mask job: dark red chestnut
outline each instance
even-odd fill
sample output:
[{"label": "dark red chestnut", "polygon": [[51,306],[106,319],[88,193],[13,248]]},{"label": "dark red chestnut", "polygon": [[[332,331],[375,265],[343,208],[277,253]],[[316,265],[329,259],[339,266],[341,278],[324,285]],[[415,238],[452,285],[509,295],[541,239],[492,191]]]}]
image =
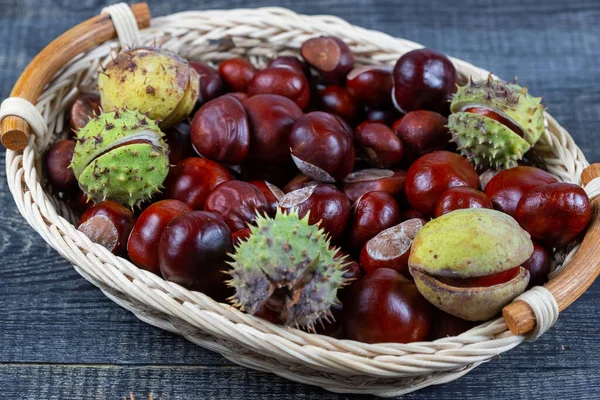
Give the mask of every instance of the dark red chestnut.
[{"label": "dark red chestnut", "polygon": [[182,202],[177,200],[163,200],[152,204],[141,213],[132,230],[127,243],[127,251],[132,262],[138,267],[160,275],[160,271],[158,259],[158,247],[161,235],[167,224],[176,217],[193,210],[189,206]]},{"label": "dark red chestnut", "polygon": [[249,83],[256,73],[257,71],[255,67],[246,59],[238,57],[234,57],[221,63],[218,70],[220,75],[232,91],[237,92],[246,92]]},{"label": "dark red chestnut", "polygon": [[384,192],[368,192],[359,198],[354,204],[352,208],[352,214],[348,230],[348,240],[350,248],[360,250],[366,242],[384,230],[400,223],[400,211],[397,203],[392,196]]},{"label": "dark red chestnut", "polygon": [[386,105],[391,103],[391,99],[393,84],[392,73],[390,68],[382,66],[364,66],[353,69],[347,76],[346,86],[350,94],[358,101],[369,106],[378,107]]},{"label": "dark red chestnut", "polygon": [[397,171],[377,169],[366,169],[351,173],[344,179],[343,190],[351,202],[355,202],[360,197],[366,193],[373,191],[385,192],[395,198],[398,203],[405,203],[404,190],[406,175],[406,171]]},{"label": "dark red chestnut", "polygon": [[308,65],[304,62],[294,56],[280,56],[270,61],[267,65],[267,68],[273,67],[284,68],[290,68],[302,73],[306,76],[307,79],[310,79],[310,71]]},{"label": "dark red chestnut", "polygon": [[477,325],[477,322],[469,321],[462,319],[435,308],[433,308],[430,331],[427,340],[432,341],[444,338],[457,336],[473,328]]},{"label": "dark red chestnut", "polygon": [[430,330],[432,307],[421,295],[414,284],[397,272],[389,269],[380,269],[368,274],[351,288],[343,303],[344,311],[344,322],[347,338],[353,340],[368,343],[382,343],[386,342],[407,343],[425,340]]},{"label": "dark red chestnut", "polygon": [[67,193],[66,199],[68,204],[74,211],[78,213],[82,213],[86,211],[90,207],[94,204],[91,200],[88,200],[88,196],[77,186],[75,189]]},{"label": "dark red chestnut", "polygon": [[249,158],[263,163],[275,163],[279,164],[284,163],[290,159],[289,140],[289,136],[293,125],[303,114],[302,110],[291,100],[282,96],[271,94],[265,94],[263,95],[257,95],[247,99],[243,103],[247,113],[251,131],[250,142]]},{"label": "dark red chestnut", "polygon": [[409,209],[401,212],[401,222],[405,221],[410,219],[417,218],[425,220],[423,214],[418,211],[414,209]]},{"label": "dark red chestnut", "polygon": [[126,251],[127,240],[134,225],[135,219],[133,212],[129,209],[113,201],[103,201],[87,209],[80,218],[77,229],[83,233],[93,242],[103,246],[116,255],[124,255]]},{"label": "dark red chestnut", "polygon": [[366,114],[366,121],[383,123],[388,126],[392,126],[394,122],[398,121],[402,116],[398,111],[394,109],[382,108],[368,108]]},{"label": "dark red chestnut", "polygon": [[444,116],[432,111],[421,110],[410,112],[407,114],[393,126],[395,133],[402,139],[404,144],[413,152],[418,155],[422,155],[433,151],[445,149],[448,145],[451,136],[446,126],[448,122]]},{"label": "dark red chestnut", "polygon": [[205,64],[197,62],[190,62],[190,64],[200,76],[200,85],[198,95],[197,105],[201,106],[207,102],[222,95],[224,85],[223,80],[217,71],[211,67]]},{"label": "dark red chestnut", "polygon": [[334,114],[342,118],[348,123],[353,125],[359,118],[361,110],[359,105],[348,91],[340,86],[330,85],[318,92],[318,99],[320,106],[320,110]]},{"label": "dark red chestnut", "polygon": [[419,49],[408,52],[401,57],[394,66],[393,75],[394,86],[392,98],[397,108],[404,113],[417,110],[429,110],[444,113],[449,109],[449,99],[456,89],[456,71],[451,61],[443,54],[430,49]]},{"label": "dark red chestnut", "polygon": [[206,159],[195,157],[191,157],[186,159],[171,169],[165,183],[165,198],[180,200],[195,210],[202,210],[206,199],[210,192],[219,184],[231,180],[232,178],[229,172],[223,167],[217,163]]},{"label": "dark red chestnut", "polygon": [[69,115],[70,117],[70,128],[75,132],[87,125],[88,121],[96,115],[100,115],[102,113],[100,96],[92,93],[80,93],[71,106]]},{"label": "dark red chestnut", "polygon": [[230,92],[232,93],[228,93],[225,95],[233,97],[239,101],[242,102],[249,98],[250,97],[246,94],[248,93],[240,92]]},{"label": "dark red chestnut", "polygon": [[250,224],[254,223],[257,212],[263,215],[268,213],[269,209],[269,204],[263,193],[255,186],[246,182],[234,180],[222,183],[215,188],[209,195],[206,200],[204,207],[205,211],[212,212],[221,215],[233,233],[246,227]]},{"label": "dark red chestnut", "polygon": [[249,183],[255,186],[264,194],[269,206],[269,210],[268,215],[274,216],[276,213],[280,199],[284,196],[284,192],[276,186],[268,182],[269,181],[250,181]]},{"label": "dark red chestnut", "polygon": [[469,186],[475,188],[479,188],[480,184],[478,175],[467,159],[457,154],[446,151],[437,151],[422,156],[413,163],[407,173],[405,186],[406,196],[411,207],[422,213],[428,217],[434,215],[436,205],[443,193],[450,188],[460,186]]},{"label": "dark red chestnut", "polygon": [[283,189],[284,193],[288,193],[301,188],[318,184],[320,182],[317,182],[312,178],[303,174],[298,174],[290,181],[288,183]]},{"label": "dark red chestnut", "polygon": [[228,253],[232,251],[232,241],[231,232],[224,220],[218,214],[202,211],[193,211],[174,218],[163,230],[159,243],[158,254],[161,273],[165,279],[179,284],[191,290],[200,291],[212,297],[216,300],[223,300],[226,296],[228,291],[225,282],[230,277],[223,272],[229,269],[227,263]]},{"label": "dark red chestnut", "polygon": [[360,149],[360,153],[369,164],[378,168],[389,168],[398,165],[402,159],[403,151],[403,145],[402,141],[390,128],[383,124],[375,122],[364,122],[355,129],[355,140]]},{"label": "dark red chestnut", "polygon": [[339,38],[331,36],[322,36],[306,40],[301,47],[300,52],[305,61],[318,71],[321,76],[327,81],[331,83],[343,83],[347,75],[354,67],[354,58],[348,45]]},{"label": "dark red chestnut", "polygon": [[530,190],[538,186],[558,182],[556,178],[549,173],[538,168],[527,166],[518,166],[500,172],[489,181],[485,188],[485,193],[492,202],[496,209],[514,217],[515,215],[517,206],[522,196]]},{"label": "dark red chestnut", "polygon": [[485,208],[492,209],[493,205],[487,196],[482,192],[474,188],[467,186],[461,186],[448,189],[442,194],[437,203],[434,214],[435,218],[455,210],[469,208]]},{"label": "dark red chestnut", "polygon": [[302,218],[310,211],[309,224],[316,224],[320,221],[320,225],[334,240],[343,233],[350,216],[350,203],[347,197],[340,191],[327,185],[318,185],[302,188],[289,193],[282,197],[279,203],[279,207],[284,211],[296,209],[300,218]]},{"label": "dark red chestnut", "polygon": [[250,236],[252,233],[250,228],[245,228],[240,230],[233,233],[232,236],[232,242],[234,247],[238,245],[242,242],[247,240]]},{"label": "dark red chestnut", "polygon": [[521,266],[529,271],[530,279],[527,289],[536,286],[541,286],[547,281],[551,266],[551,259],[549,251],[539,243],[533,242],[534,250],[530,258],[524,263]]},{"label": "dark red chestnut", "polygon": [[49,183],[56,192],[68,192],[77,188],[77,181],[73,171],[70,166],[75,147],[75,142],[72,140],[61,140],[52,145],[45,154],[44,162],[45,168]]},{"label": "dark red chestnut", "polygon": [[532,238],[549,247],[559,247],[573,242],[586,228],[591,218],[591,211],[589,198],[583,189],[578,185],[567,183],[554,183],[535,187],[524,194],[517,206],[515,218],[524,229],[531,234]]},{"label": "dark red chestnut", "polygon": [[240,164],[245,160],[248,154],[250,142],[250,129],[247,114],[241,102],[232,97],[226,95],[210,101],[201,107],[195,114],[191,124],[191,140],[195,150],[202,156],[212,160],[232,165]]},{"label": "dark red chestnut", "polygon": [[188,121],[183,121],[165,130],[165,137],[169,150],[169,161],[171,165],[175,165],[182,161],[186,158],[195,156],[196,155],[192,146],[190,136],[190,125]]},{"label": "dark red chestnut", "polygon": [[248,94],[250,97],[261,94],[274,94],[283,96],[288,98],[296,103],[300,109],[305,110],[309,104],[310,98],[310,89],[308,81],[303,73],[291,68],[282,68],[272,67],[258,71],[248,85]]},{"label": "dark red chestnut", "polygon": [[311,112],[298,119],[292,128],[290,136],[290,147],[293,160],[300,171],[318,181],[327,182],[342,181],[352,170],[355,159],[354,149],[352,141],[352,132],[349,126],[338,117],[324,112]]}]

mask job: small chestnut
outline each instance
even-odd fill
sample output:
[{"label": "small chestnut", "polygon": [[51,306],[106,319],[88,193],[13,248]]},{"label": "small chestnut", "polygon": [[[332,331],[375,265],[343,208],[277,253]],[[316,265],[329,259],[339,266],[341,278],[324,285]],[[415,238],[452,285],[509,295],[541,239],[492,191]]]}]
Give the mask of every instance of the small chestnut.
[{"label": "small chestnut", "polygon": [[487,196],[482,192],[474,188],[467,186],[461,186],[448,189],[443,193],[438,201],[435,209],[434,216],[436,218],[442,215],[458,209],[471,208],[485,208],[492,209],[493,205]]},{"label": "small chestnut", "polygon": [[93,242],[103,246],[116,255],[124,255],[126,251],[127,240],[134,225],[135,217],[132,211],[125,207],[113,201],[103,201],[87,209],[80,218],[77,230],[83,233]]},{"label": "small chestnut", "polygon": [[423,110],[410,112],[392,126],[395,132],[401,139],[408,149],[418,155],[422,155],[433,151],[446,149],[451,138],[448,128],[446,126],[448,122],[445,117],[435,112]]},{"label": "small chestnut", "polygon": [[250,181],[249,183],[255,186],[264,194],[268,204],[268,214],[273,217],[275,216],[278,206],[280,199],[284,196],[284,192],[276,186],[272,184],[267,181],[261,180],[257,180],[255,181]]},{"label": "small chestnut", "polygon": [[283,96],[288,98],[296,103],[300,109],[304,110],[308,107],[310,99],[310,87],[308,81],[303,73],[291,68],[284,68],[270,67],[257,72],[249,83],[247,91],[250,97],[261,94],[274,94]]},{"label": "small chestnut", "polygon": [[373,191],[385,192],[391,195],[399,203],[405,203],[404,190],[406,176],[406,172],[400,170],[396,171],[380,169],[367,169],[350,173],[344,180],[342,189],[352,203],[366,193]]},{"label": "small chestnut", "polygon": [[533,242],[533,252],[530,258],[525,262],[521,266],[529,271],[530,279],[527,289],[536,286],[541,286],[547,281],[550,271],[552,263],[549,251],[539,243]]},{"label": "small chestnut", "polygon": [[44,161],[45,169],[49,183],[56,192],[69,192],[77,188],[77,181],[73,171],[70,166],[76,143],[72,140],[61,140],[52,145],[45,154]]},{"label": "small chestnut", "polygon": [[132,230],[127,243],[127,251],[132,262],[138,267],[160,275],[160,271],[158,259],[158,246],[162,232],[168,223],[176,217],[192,210],[189,206],[182,202],[177,200],[163,200],[152,204],[141,213]]},{"label": "small chestnut", "polygon": [[351,172],[355,159],[353,143],[353,134],[349,126],[337,116],[323,112],[311,112],[298,119],[293,126],[290,135],[290,147],[293,160],[300,171],[318,181],[327,182],[341,181]]},{"label": "small chestnut", "polygon": [[233,233],[247,227],[254,222],[257,214],[267,214],[269,208],[269,204],[264,194],[255,186],[246,182],[234,180],[222,183],[215,188],[213,190],[206,199],[204,210],[221,215]]},{"label": "small chestnut", "polygon": [[346,85],[349,92],[357,101],[372,107],[380,107],[391,103],[391,97],[393,85],[392,73],[390,68],[382,66],[364,66],[353,69],[347,76]]},{"label": "small chestnut", "polygon": [[305,61],[318,71],[321,76],[330,83],[343,83],[347,75],[354,67],[354,58],[348,45],[339,38],[331,36],[322,36],[309,39],[302,44],[300,52]]},{"label": "small chestnut", "polygon": [[360,153],[370,165],[379,168],[389,168],[398,165],[402,158],[404,145],[402,141],[390,128],[383,124],[375,122],[364,122],[355,129],[355,140],[360,149]]},{"label": "small chestnut", "polygon": [[296,209],[300,218],[302,218],[310,211],[309,224],[316,224],[320,222],[320,226],[334,239],[338,238],[343,232],[349,219],[351,206],[347,197],[340,191],[327,185],[320,184],[303,188],[291,192],[282,197],[279,203],[279,207],[284,211]]},{"label": "small chestnut", "polygon": [[190,134],[190,126],[188,121],[182,121],[175,125],[170,127],[165,130],[165,137],[169,150],[169,162],[171,165],[175,165],[182,161],[186,158],[196,156],[191,143]]},{"label": "small chestnut", "polygon": [[70,118],[70,128],[76,132],[87,125],[88,121],[96,115],[100,115],[102,113],[100,96],[93,93],[80,93],[71,106],[69,114]]},{"label": "small chestnut", "polygon": [[298,174],[287,183],[283,190],[286,194],[293,191],[304,187],[317,185],[320,182],[317,182],[312,178],[303,174]]},{"label": "small chestnut", "polygon": [[392,196],[384,192],[368,192],[359,198],[352,207],[352,214],[349,225],[348,234],[348,243],[351,249],[361,249],[366,242],[384,230],[393,226],[400,222],[400,211],[397,203]]},{"label": "small chestnut", "polygon": [[202,106],[195,114],[191,124],[191,141],[197,153],[209,159],[232,165],[240,164],[245,160],[248,154],[250,142],[250,129],[247,114],[241,102],[231,96],[225,95],[210,101]]},{"label": "small chestnut", "polygon": [[517,206],[515,218],[519,223],[531,236],[535,240],[549,247],[559,247],[571,243],[585,230],[591,218],[590,201],[585,191],[578,185],[567,183],[553,183],[535,187],[524,194]]},{"label": "small chestnut", "polygon": [[232,91],[237,92],[246,92],[249,82],[253,78],[257,71],[255,67],[246,59],[239,57],[235,57],[221,63],[218,70],[220,75]]},{"label": "small chestnut", "polygon": [[304,62],[294,56],[287,56],[283,55],[285,56],[280,56],[272,60],[267,64],[267,68],[273,67],[282,68],[290,68],[302,73],[310,80],[310,71],[308,65]]},{"label": "small chestnut", "polygon": [[197,105],[200,106],[209,101],[222,95],[223,94],[224,84],[222,77],[215,69],[203,63],[190,61],[189,63],[196,71],[200,77],[200,82],[198,94]]},{"label": "small chestnut", "polygon": [[356,101],[348,91],[340,86],[330,85],[321,90],[317,93],[320,110],[334,114],[342,118],[348,123],[353,125],[359,119],[361,110],[358,103]]}]

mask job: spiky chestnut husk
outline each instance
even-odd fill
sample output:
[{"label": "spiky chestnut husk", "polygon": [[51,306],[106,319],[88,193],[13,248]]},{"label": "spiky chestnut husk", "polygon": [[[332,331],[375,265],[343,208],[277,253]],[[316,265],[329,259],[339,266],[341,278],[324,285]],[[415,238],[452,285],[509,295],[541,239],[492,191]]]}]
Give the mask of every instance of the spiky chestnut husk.
[{"label": "spiky chestnut husk", "polygon": [[[459,88],[453,97],[451,104],[451,114],[448,120],[448,126],[452,135],[452,139],[458,146],[459,151],[477,166],[500,169],[513,167],[539,139],[544,131],[544,108],[541,102],[541,97],[537,98],[530,95],[526,89],[515,83],[511,84],[500,80],[495,80],[490,77],[486,80],[475,82],[470,80],[468,84]],[[508,127],[497,121],[486,116],[463,111],[471,107],[477,107],[491,110],[509,121],[521,130],[522,137]]]},{"label": "spiky chestnut husk", "polygon": [[72,168],[80,187],[88,197],[96,203],[107,199],[133,207],[148,199],[161,188],[169,168],[167,144],[162,139],[164,135],[156,123],[144,115],[136,111],[122,109],[112,112],[104,113],[88,122],[86,126],[77,132],[77,142],[70,167]]},{"label": "spiky chestnut husk", "polygon": [[197,100],[200,81],[199,75],[187,61],[174,54],[158,49],[142,47],[124,51],[111,61],[103,72],[99,74],[98,83],[103,110],[111,110],[121,106],[139,110],[143,113],[147,113],[152,120],[163,121],[159,124],[164,128],[174,125],[192,112]]},{"label": "spiky chestnut husk", "polygon": [[308,225],[308,214],[301,220],[295,210],[288,214],[279,210],[274,218],[257,216],[256,226],[250,226],[251,234],[247,240],[239,242],[232,257],[229,286],[235,289],[235,293],[230,299],[235,306],[253,315],[265,305],[277,313],[285,325],[299,327],[314,330],[314,324],[323,319],[332,318],[330,310],[332,305],[338,304],[337,291],[345,284],[343,260],[335,257],[338,250],[330,247],[329,239],[323,230],[316,225]]}]

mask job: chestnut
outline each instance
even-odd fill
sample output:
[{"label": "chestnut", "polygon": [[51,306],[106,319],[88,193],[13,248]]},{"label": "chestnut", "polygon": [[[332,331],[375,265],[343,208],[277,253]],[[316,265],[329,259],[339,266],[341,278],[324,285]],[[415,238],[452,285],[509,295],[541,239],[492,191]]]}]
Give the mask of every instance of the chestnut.
[{"label": "chestnut", "polygon": [[529,271],[530,280],[526,290],[527,290],[535,286],[541,286],[547,281],[552,265],[550,253],[547,249],[538,243],[533,242],[533,252],[529,259],[521,265],[524,268]]},{"label": "chestnut", "polygon": [[318,181],[327,182],[342,181],[352,170],[355,159],[351,128],[342,120],[338,117],[324,112],[311,112],[298,119],[293,126],[290,135],[290,147],[293,160],[300,171]]},{"label": "chestnut", "polygon": [[186,158],[195,156],[195,153],[191,143],[190,134],[190,125],[188,121],[183,121],[165,130],[165,137],[169,150],[169,162],[171,165],[175,165],[182,161]]},{"label": "chestnut", "polygon": [[366,193],[373,191],[385,192],[395,198],[397,202],[402,203],[405,201],[404,194],[404,189],[406,177],[406,172],[400,170],[396,171],[380,169],[367,169],[350,173],[344,180],[342,188],[344,192],[348,197],[351,202],[354,202],[360,197]]},{"label": "chestnut", "polygon": [[182,201],[195,210],[202,210],[206,199],[210,192],[219,184],[231,180],[232,178],[229,172],[223,167],[217,163],[206,159],[195,157],[191,157],[186,159],[171,169],[165,183],[165,188],[164,197],[168,199],[174,199]]},{"label": "chestnut", "polygon": [[135,217],[132,211],[125,207],[113,201],[103,201],[87,209],[80,218],[77,229],[88,237],[93,242],[103,246],[116,255],[124,255],[126,251],[127,240],[135,222]]},{"label": "chestnut", "polygon": [[241,242],[245,241],[249,238],[252,233],[250,228],[244,228],[233,233],[232,236],[232,243],[234,247],[238,246]]},{"label": "chestnut", "polygon": [[305,110],[308,106],[310,99],[310,89],[308,81],[303,73],[293,69],[272,67],[258,71],[248,85],[248,94],[250,97],[261,94],[274,94],[283,96],[288,98],[297,104],[300,109]]},{"label": "chestnut", "polygon": [[442,150],[426,154],[418,159],[412,164],[407,173],[405,186],[406,196],[411,207],[422,213],[427,217],[434,215],[436,205],[443,193],[450,188],[458,186],[469,186],[475,188],[479,188],[480,184],[478,175],[469,161],[465,158],[457,154]]},{"label": "chestnut", "polygon": [[201,106],[207,102],[222,95],[224,87],[224,83],[222,78],[216,70],[205,64],[197,62],[190,62],[190,64],[198,73],[200,77],[200,84],[198,94],[197,105]]},{"label": "chestnut", "polygon": [[217,301],[226,299],[228,290],[224,282],[230,278],[223,272],[229,269],[227,263],[228,253],[232,251],[232,241],[231,232],[224,220],[218,214],[202,211],[194,211],[177,216],[164,228],[159,242],[158,253],[159,264],[161,273],[166,280],[174,282],[188,289],[205,293]]},{"label": "chestnut", "polygon": [[284,68],[290,68],[302,73],[310,80],[310,71],[308,65],[304,62],[294,56],[287,56],[283,55],[276,58],[272,60],[267,64],[267,68],[273,67]]},{"label": "chestnut", "polygon": [[76,132],[85,126],[91,118],[102,113],[100,96],[93,93],[81,93],[76,98],[70,108],[69,114],[70,118],[69,123],[72,130]]},{"label": "chestnut", "polygon": [[369,273],[361,280],[351,287],[343,303],[344,313],[344,325],[347,338],[353,340],[368,343],[382,343],[386,342],[407,343],[425,340],[429,333],[431,322],[432,307],[420,294],[414,284],[394,270],[383,268]]},{"label": "chestnut", "polygon": [[263,181],[250,181],[249,183],[253,185],[259,189],[264,195],[267,201],[268,205],[268,214],[273,217],[275,216],[278,206],[280,199],[284,196],[284,192],[276,186],[272,184],[267,181],[261,180]]},{"label": "chestnut", "polygon": [[402,116],[398,111],[394,109],[382,108],[367,108],[365,117],[366,121],[383,123],[387,126],[392,126],[394,122],[398,121]]},{"label": "chestnut", "polygon": [[246,59],[239,57],[235,57],[221,63],[218,70],[221,76],[231,90],[235,92],[246,92],[249,83],[256,73],[257,71],[255,67]]},{"label": "chestnut", "polygon": [[531,236],[535,240],[549,247],[559,247],[573,242],[586,228],[591,218],[591,211],[589,198],[583,189],[578,185],[567,183],[553,183],[535,187],[523,195],[517,206],[515,218],[519,223]]},{"label": "chestnut", "polygon": [[386,105],[391,103],[391,97],[393,85],[392,73],[390,68],[382,66],[364,66],[353,69],[347,76],[346,85],[349,93],[358,101],[369,106],[378,107]]},{"label": "chestnut", "polygon": [[375,122],[364,122],[355,129],[355,140],[360,149],[360,153],[369,164],[378,168],[387,168],[395,166],[399,164],[402,158],[403,152],[403,142],[390,128],[383,124]]},{"label": "chestnut", "polygon": [[436,218],[442,215],[458,209],[473,208],[485,208],[492,209],[493,205],[487,196],[482,192],[474,188],[467,186],[460,186],[451,188],[444,192],[438,201],[435,209],[434,216]]},{"label": "chestnut", "polygon": [[500,172],[493,177],[487,184],[484,191],[496,209],[512,216],[515,217],[517,206],[523,195],[537,186],[554,183],[558,182],[556,178],[549,173],[541,169],[529,166],[518,166]]},{"label": "chestnut", "polygon": [[309,224],[316,224],[320,222],[320,226],[334,239],[338,238],[343,232],[349,219],[351,206],[347,197],[340,191],[327,185],[320,184],[303,188],[288,193],[282,197],[279,203],[279,207],[284,211],[296,209],[300,218],[302,218],[310,211]]},{"label": "chestnut", "polygon": [[242,102],[249,98],[249,96],[244,92],[230,92],[232,93],[227,93],[226,96],[230,96],[233,97],[239,101]]},{"label": "chestnut", "polygon": [[348,91],[340,86],[331,85],[326,87],[318,92],[318,102],[320,106],[320,110],[334,114],[342,118],[348,123],[353,125],[360,117],[360,110],[359,105]]},{"label": "chestnut", "polygon": [[314,179],[310,177],[303,174],[298,174],[287,183],[283,190],[285,194],[304,187],[317,185],[319,182],[314,181]]},{"label": "chestnut", "polygon": [[322,36],[309,39],[302,44],[300,52],[305,61],[314,68],[327,82],[335,84],[343,83],[347,75],[354,67],[354,58],[348,45],[339,38],[332,36]]},{"label": "chestnut", "polygon": [[283,96],[270,94],[252,96],[243,102],[244,107],[247,113],[251,132],[250,140],[249,159],[264,163],[284,163],[290,159],[289,138],[292,126],[303,114],[302,110],[291,100]]},{"label": "chestnut", "polygon": [[163,200],[152,204],[141,213],[133,227],[127,243],[127,251],[132,262],[138,267],[160,275],[160,271],[158,259],[158,246],[162,232],[168,223],[176,217],[193,210],[189,206],[182,202],[177,200]]},{"label": "chestnut", "polygon": [[402,112],[408,112],[418,110],[429,110],[444,113],[449,112],[449,99],[456,89],[456,71],[451,61],[443,54],[430,49],[418,49],[406,53],[398,60],[393,69],[393,79],[394,85],[392,99],[397,108]]},{"label": "chestnut", "polygon": [[210,212],[221,215],[233,233],[234,232],[243,229],[254,222],[257,214],[267,214],[269,208],[269,204],[264,194],[255,186],[246,182],[234,180],[222,183],[215,188],[208,196],[205,203],[204,210]]},{"label": "chestnut", "polygon": [[427,340],[432,341],[443,338],[457,336],[475,327],[476,323],[472,321],[468,321],[447,313],[436,308],[433,308],[432,320],[430,331]]},{"label": "chestnut", "polygon": [[73,140],[62,140],[53,144],[46,153],[44,159],[44,165],[48,180],[53,189],[57,192],[69,192],[77,188],[77,181],[73,171],[70,166],[71,161],[74,153],[75,143]]},{"label": "chestnut", "polygon": [[293,176],[298,173],[298,170],[290,157],[289,161],[282,164],[277,164],[263,163],[251,160],[247,160],[240,168],[240,179],[246,181],[255,181],[259,180],[268,181],[277,186],[283,186],[292,179]]},{"label": "chestnut", "polygon": [[425,220],[423,214],[418,211],[414,209],[407,209],[409,210],[402,211],[400,215],[400,219],[402,222],[410,219],[417,218]]},{"label": "chestnut", "polygon": [[250,130],[247,114],[241,102],[231,96],[225,95],[210,101],[202,106],[195,114],[191,124],[191,141],[197,153],[209,159],[232,165],[240,164],[245,160],[248,154],[250,142]]},{"label": "chestnut", "polygon": [[400,211],[397,203],[392,196],[384,192],[368,192],[359,198],[354,204],[352,208],[352,214],[349,225],[348,234],[348,243],[351,249],[361,249],[367,241],[382,231],[395,225],[400,222]]},{"label": "chestnut", "polygon": [[360,252],[359,262],[362,267],[367,273],[380,268],[387,268],[392,269],[406,276],[410,276],[408,272],[408,262],[411,251],[412,244],[417,234],[426,223],[420,219],[411,219],[391,227],[382,231],[367,241]]},{"label": "chestnut", "polygon": [[435,112],[423,110],[410,112],[397,122],[393,126],[394,131],[403,141],[408,149],[418,155],[422,155],[433,151],[446,149],[451,138],[447,125],[448,121],[445,117]]},{"label": "chestnut", "polygon": [[88,196],[77,186],[73,191],[65,193],[67,194],[66,200],[69,206],[77,213],[82,213],[86,211],[89,207],[93,205],[93,202],[90,200],[88,200]]}]

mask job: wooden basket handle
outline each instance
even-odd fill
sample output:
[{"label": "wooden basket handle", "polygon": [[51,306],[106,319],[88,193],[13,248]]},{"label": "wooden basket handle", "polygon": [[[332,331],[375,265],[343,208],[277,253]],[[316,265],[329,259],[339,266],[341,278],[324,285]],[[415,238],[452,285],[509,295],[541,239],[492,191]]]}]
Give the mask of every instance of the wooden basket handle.
[{"label": "wooden basket handle", "polygon": [[[55,75],[64,65],[78,54],[116,37],[117,33],[109,15],[103,14],[94,17],[68,30],[43,49],[31,62],[22,74],[14,86],[10,96],[23,98],[35,104],[46,86]],[[2,122],[0,139],[3,145],[9,150],[22,150],[28,143],[30,132],[30,128],[26,121],[17,116],[7,116]],[[151,17],[149,8],[146,3],[132,4],[131,8],[140,29],[149,28]]]},{"label": "wooden basket handle", "polygon": [[[543,286],[550,291],[556,300],[560,311],[566,309],[586,291],[600,274],[600,196],[592,201],[592,219],[580,247],[568,265],[555,277]],[[518,301],[505,306],[502,314],[507,325],[513,334],[518,335],[529,333],[536,325],[536,318],[532,309],[528,304],[522,301]],[[595,178],[600,178],[600,164],[593,164],[584,170],[581,176],[582,184],[585,186]]]}]

